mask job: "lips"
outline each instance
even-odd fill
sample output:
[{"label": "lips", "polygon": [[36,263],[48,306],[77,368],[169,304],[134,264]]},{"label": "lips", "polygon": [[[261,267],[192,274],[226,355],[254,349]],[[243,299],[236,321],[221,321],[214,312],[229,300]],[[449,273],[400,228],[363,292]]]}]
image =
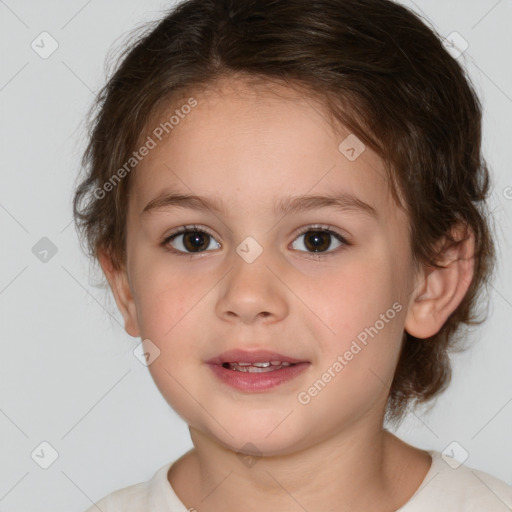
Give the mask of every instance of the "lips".
[{"label": "lips", "polygon": [[255,351],[233,350],[222,353],[206,362],[218,379],[231,387],[243,392],[260,392],[268,390],[293,379],[307,369],[309,362],[274,352],[261,350]]}]

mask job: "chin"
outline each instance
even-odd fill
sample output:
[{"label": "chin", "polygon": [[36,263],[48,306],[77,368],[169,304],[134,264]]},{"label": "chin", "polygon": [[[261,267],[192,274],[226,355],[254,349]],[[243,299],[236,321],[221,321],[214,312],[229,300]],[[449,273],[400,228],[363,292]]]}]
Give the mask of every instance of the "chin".
[{"label": "chin", "polygon": [[[235,452],[250,455],[255,457],[262,456],[280,456],[294,453],[303,445],[307,444],[306,439],[308,429],[304,426],[302,434],[298,431],[299,426],[286,419],[283,421],[284,415],[275,413],[264,418],[260,415],[255,422],[255,415],[234,421],[228,423],[227,432],[216,423],[201,431],[205,433],[212,439],[226,448]],[[294,414],[290,414],[290,420]]]}]

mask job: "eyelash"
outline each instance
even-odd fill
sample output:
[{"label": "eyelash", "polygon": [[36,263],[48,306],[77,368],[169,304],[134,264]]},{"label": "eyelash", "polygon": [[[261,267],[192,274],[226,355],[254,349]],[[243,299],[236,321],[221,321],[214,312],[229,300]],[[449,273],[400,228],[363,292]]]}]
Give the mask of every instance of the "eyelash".
[{"label": "eyelash", "polygon": [[[312,225],[306,227],[297,234],[296,235],[294,241],[301,236],[312,231],[317,231],[323,233],[328,233],[338,240],[343,245],[335,249],[323,252],[318,252],[300,251],[298,252],[309,254],[309,257],[316,259],[320,259],[332,254],[346,246],[353,245],[347,241],[347,239],[337,232],[332,230],[331,226],[323,225]],[[206,229],[196,225],[188,226],[184,225],[176,231],[165,237],[161,244],[164,248],[166,250],[180,256],[192,256],[206,253],[211,251],[205,250],[194,253],[195,252],[185,252],[169,247],[169,243],[177,237],[177,236],[191,232],[197,232],[206,234],[215,239],[215,237],[211,232]]]}]

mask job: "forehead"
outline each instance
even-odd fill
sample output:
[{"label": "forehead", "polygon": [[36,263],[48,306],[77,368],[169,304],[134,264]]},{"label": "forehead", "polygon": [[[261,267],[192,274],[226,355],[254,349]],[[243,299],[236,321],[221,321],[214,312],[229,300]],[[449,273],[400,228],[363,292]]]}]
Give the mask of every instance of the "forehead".
[{"label": "forehead", "polygon": [[[133,177],[131,200],[133,207],[139,212],[153,199],[160,194],[172,192],[221,198],[231,211],[246,209],[250,203],[257,204],[260,210],[273,207],[279,199],[288,196],[344,191],[375,207],[384,218],[395,213],[396,206],[390,195],[385,168],[379,156],[341,125],[333,123],[325,106],[321,101],[295,89],[272,83],[253,84],[241,79],[221,80],[210,87],[194,91],[175,100],[153,121],[148,132],[155,143],[154,147],[140,162]],[[196,104],[192,109],[182,106]]]}]

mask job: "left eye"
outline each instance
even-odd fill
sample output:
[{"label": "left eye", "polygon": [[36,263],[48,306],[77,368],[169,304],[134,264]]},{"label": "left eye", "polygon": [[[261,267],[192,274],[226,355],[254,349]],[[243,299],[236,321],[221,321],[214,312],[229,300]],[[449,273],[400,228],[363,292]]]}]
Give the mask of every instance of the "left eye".
[{"label": "left eye", "polygon": [[[304,236],[304,241],[299,246],[305,247],[305,251],[312,252],[331,252],[327,249],[335,249],[340,246],[347,244],[346,240],[339,234],[327,229],[311,229],[311,228],[297,236],[297,240]],[[295,246],[296,242],[292,244],[293,249],[304,250]],[[331,247],[334,239],[334,243],[339,243],[335,247]]]}]

